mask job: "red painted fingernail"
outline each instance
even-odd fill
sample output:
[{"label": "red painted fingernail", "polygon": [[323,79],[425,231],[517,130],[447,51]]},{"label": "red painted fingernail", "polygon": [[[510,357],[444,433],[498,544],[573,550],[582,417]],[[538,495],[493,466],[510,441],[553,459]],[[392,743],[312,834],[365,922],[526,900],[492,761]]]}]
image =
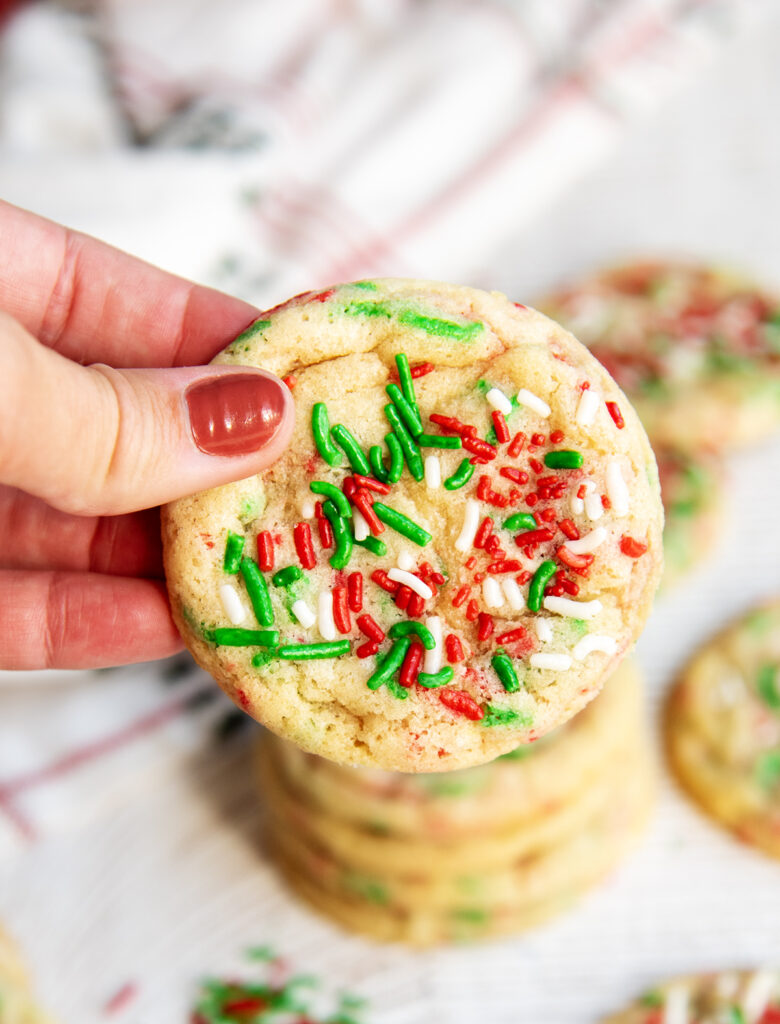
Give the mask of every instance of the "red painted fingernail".
[{"label": "red painted fingernail", "polygon": [[190,386],[185,393],[192,433],[196,446],[205,454],[223,456],[241,456],[249,454],[267,445],[276,433],[283,419],[287,400],[284,385],[274,377],[259,373],[238,373],[207,378]]}]

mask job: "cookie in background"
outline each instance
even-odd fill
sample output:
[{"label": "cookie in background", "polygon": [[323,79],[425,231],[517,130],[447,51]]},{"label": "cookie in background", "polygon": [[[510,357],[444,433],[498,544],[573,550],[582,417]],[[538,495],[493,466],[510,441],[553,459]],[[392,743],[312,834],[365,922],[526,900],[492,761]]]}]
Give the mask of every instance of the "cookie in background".
[{"label": "cookie in background", "polygon": [[0,928],[0,1024],[54,1024],[53,1020],[38,1007],[34,1000],[27,972],[17,947],[6,933]]}]

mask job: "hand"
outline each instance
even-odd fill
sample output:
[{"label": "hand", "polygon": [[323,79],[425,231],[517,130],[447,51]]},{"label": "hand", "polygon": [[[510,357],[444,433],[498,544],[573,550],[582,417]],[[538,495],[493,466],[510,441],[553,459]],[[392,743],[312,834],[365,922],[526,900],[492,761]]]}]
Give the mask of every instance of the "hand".
[{"label": "hand", "polygon": [[95,667],[165,657],[181,647],[164,589],[157,504],[253,474],[275,461],[290,441],[294,408],[288,389],[273,375],[244,367],[202,366],[258,316],[250,305],[159,271],[108,246],[0,202],[3,269],[0,274],[0,533],[0,668]]}]

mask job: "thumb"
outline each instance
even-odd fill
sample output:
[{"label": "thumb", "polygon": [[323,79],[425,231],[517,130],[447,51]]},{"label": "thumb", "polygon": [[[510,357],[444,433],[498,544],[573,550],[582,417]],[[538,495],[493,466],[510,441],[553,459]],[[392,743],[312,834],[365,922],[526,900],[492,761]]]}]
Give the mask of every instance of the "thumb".
[{"label": "thumb", "polygon": [[291,439],[294,417],[293,402],[287,387],[273,375],[257,369],[221,366],[117,370],[105,365],[80,366],[42,345],[14,320],[0,312],[0,481],[34,494],[59,509],[76,514],[110,515],[133,511],[251,475],[269,466],[280,456]]}]

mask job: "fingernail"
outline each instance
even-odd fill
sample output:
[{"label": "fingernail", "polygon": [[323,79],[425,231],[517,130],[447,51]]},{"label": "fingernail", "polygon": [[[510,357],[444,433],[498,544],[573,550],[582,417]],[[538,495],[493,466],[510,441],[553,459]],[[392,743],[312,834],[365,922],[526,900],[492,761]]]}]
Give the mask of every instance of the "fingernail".
[{"label": "fingernail", "polygon": [[277,431],[284,416],[286,401],[283,384],[275,378],[261,374],[239,373],[208,378],[190,386],[185,393],[192,433],[196,446],[205,454],[223,456],[242,456],[256,451],[269,443]]}]

